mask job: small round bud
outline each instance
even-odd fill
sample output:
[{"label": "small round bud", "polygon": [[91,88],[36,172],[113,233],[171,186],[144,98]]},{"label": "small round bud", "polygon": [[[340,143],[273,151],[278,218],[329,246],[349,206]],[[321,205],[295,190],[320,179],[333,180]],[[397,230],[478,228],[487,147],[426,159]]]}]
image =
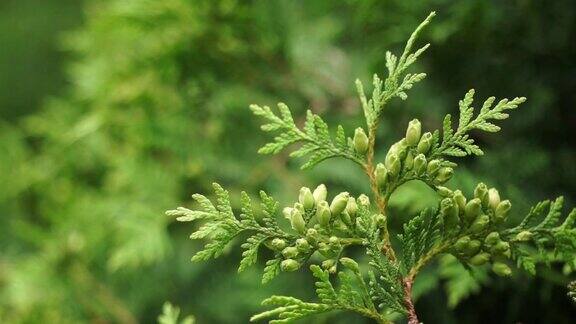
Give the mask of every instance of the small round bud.
[{"label": "small round bud", "polygon": [[349,197],[348,202],[346,206],[346,211],[351,217],[355,217],[357,212],[358,208],[356,201],[357,200],[353,197]]},{"label": "small round bud", "polygon": [[378,227],[384,227],[386,224],[386,216],[385,216],[382,214],[378,214],[375,218],[375,222]]},{"label": "small round bud", "polygon": [[485,243],[490,246],[491,246],[498,243],[500,240],[500,236],[498,232],[492,232],[488,234],[485,239]]},{"label": "small round bud", "polygon": [[464,236],[460,238],[454,243],[454,249],[459,252],[464,252],[470,242],[471,241],[469,236]]},{"label": "small round bud", "polygon": [[470,233],[479,233],[486,229],[489,223],[489,216],[487,215],[479,215],[473,222],[469,229]]},{"label": "small round bud", "polygon": [[297,256],[298,256],[299,251],[298,250],[296,247],[287,247],[282,250],[282,255],[286,258],[293,258]]},{"label": "small round bud", "polygon": [[522,231],[516,235],[515,239],[518,241],[528,241],[532,238],[533,234],[532,232],[525,230],[526,231]]},{"label": "small round bud", "polygon": [[340,259],[340,263],[342,263],[342,265],[348,269],[354,272],[359,272],[359,266],[357,262],[352,259],[347,257],[344,257]]},{"label": "small round bud", "polygon": [[436,177],[435,180],[437,183],[442,184],[450,180],[453,175],[453,169],[450,167],[442,167],[444,168],[440,168]]},{"label": "small round bud", "polygon": [[389,153],[386,158],[385,163],[385,165],[388,170],[388,172],[390,176],[395,177],[399,174],[401,169],[401,165],[400,161],[398,157],[395,153]]},{"label": "small round bud", "polygon": [[426,154],[429,150],[431,146],[433,135],[429,132],[425,132],[422,136],[418,144],[417,149],[418,153]]},{"label": "small round bud", "polygon": [[421,135],[421,124],[419,120],[417,119],[412,119],[414,120],[410,121],[406,132],[406,144],[409,146],[416,146],[419,142]]},{"label": "small round bud", "polygon": [[[298,202],[293,205],[293,210],[297,210],[301,212],[300,213],[304,214],[305,213],[304,206],[300,203]],[[292,212],[293,214],[293,211]]]},{"label": "small round bud", "polygon": [[353,142],[354,142],[354,150],[360,154],[365,154],[367,151],[369,143],[369,140],[365,132],[362,128],[358,127],[355,131]]},{"label": "small round bud", "polygon": [[332,215],[340,215],[345,209],[348,202],[348,200],[350,196],[348,192],[343,192],[334,197],[330,206],[330,211]]},{"label": "small round bud", "polygon": [[471,258],[470,257],[469,263],[475,266],[480,266],[486,263],[490,260],[490,254],[486,253],[479,253],[477,254]]},{"label": "small round bud", "polygon": [[500,262],[495,262],[492,267],[493,272],[500,276],[507,276],[511,275],[512,272],[509,266],[504,263]]},{"label": "small round bud", "polygon": [[322,269],[323,268],[326,270],[330,270],[330,268],[334,267],[336,264],[337,263],[336,260],[330,259],[326,260],[324,260],[321,265],[322,265]]},{"label": "small round bud", "polygon": [[276,238],[274,239],[273,239],[271,243],[271,247],[275,250],[279,251],[285,248],[286,246],[286,242],[284,239]]},{"label": "small round bud", "polygon": [[480,199],[476,198],[474,198],[467,203],[465,207],[465,215],[466,219],[470,221],[475,220],[478,215],[480,214],[481,208],[481,203]]},{"label": "small round bud", "polygon": [[487,186],[483,183],[479,183],[475,189],[474,192],[474,197],[480,199],[481,202],[484,207],[487,207],[489,202],[488,194],[488,190]]},{"label": "small round bud", "polygon": [[457,206],[452,199],[448,198],[444,198],[440,204],[440,209],[441,213],[444,217],[444,224],[446,230],[451,230],[456,229],[459,225],[460,220],[459,219],[459,211]]},{"label": "small round bud", "polygon": [[500,202],[496,208],[495,211],[495,220],[498,221],[503,221],[507,218],[509,210],[511,209],[511,204],[509,200],[505,200],[501,202]]},{"label": "small round bud", "polygon": [[302,204],[305,210],[311,210],[313,209],[315,204],[315,200],[313,195],[310,189],[306,187],[302,187],[300,190],[299,195],[299,203]]},{"label": "small round bud", "polygon": [[435,176],[436,174],[440,168],[440,161],[436,159],[432,160],[428,163],[426,171],[430,176]]},{"label": "small round bud", "polygon": [[449,188],[442,186],[437,186],[436,189],[439,195],[443,197],[452,197],[453,193]]},{"label": "small round bud", "polygon": [[322,201],[325,201],[327,196],[327,189],[325,185],[324,184],[320,184],[313,192],[313,196],[316,203],[317,204],[318,204]]},{"label": "small round bud", "polygon": [[377,184],[378,184],[379,188],[381,188],[385,187],[388,181],[388,171],[384,165],[385,164],[379,163],[378,163],[374,172]]},{"label": "small round bud", "polygon": [[291,216],[293,209],[292,207],[285,207],[282,212],[284,217],[289,220],[291,219]]},{"label": "small round bud", "polygon": [[460,211],[464,211],[465,209],[466,203],[466,199],[460,190],[456,190],[455,192],[454,190],[453,198],[455,202],[458,206]]},{"label": "small round bud", "polygon": [[300,263],[297,261],[293,259],[286,259],[281,262],[281,270],[287,272],[298,270],[300,266]]},{"label": "small round bud", "polygon": [[406,156],[403,163],[402,163],[404,167],[406,170],[410,170],[413,169],[414,161],[414,156],[411,151],[409,151]]},{"label": "small round bud", "polygon": [[306,253],[308,253],[310,250],[310,245],[307,240],[303,238],[300,238],[296,240],[296,248],[297,248],[299,252]]},{"label": "small round bud", "polygon": [[292,214],[290,220],[291,225],[293,229],[300,233],[304,233],[306,230],[306,224],[303,218],[303,216],[301,212],[297,209],[293,209]]},{"label": "small round bud", "polygon": [[340,241],[338,237],[334,236],[331,236],[329,239],[329,244],[333,245],[338,244],[339,244]]},{"label": "small round bud", "polygon": [[482,244],[479,240],[470,240],[463,250],[463,253],[468,256],[471,256],[476,254],[480,251]]},{"label": "small round bud", "polygon": [[496,210],[496,209],[500,202],[501,201],[499,193],[495,188],[492,188],[488,190],[488,203],[490,207],[492,210]]},{"label": "small round bud", "polygon": [[370,205],[370,201],[369,197],[364,194],[361,194],[358,198],[358,203],[363,206],[365,207],[369,207]]},{"label": "small round bud", "polygon": [[316,217],[318,222],[321,226],[326,227],[330,223],[331,215],[330,207],[326,201],[321,201],[318,205],[316,213]]},{"label": "small round bud", "polygon": [[387,154],[387,156],[391,154],[396,154],[394,155],[398,156],[399,160],[403,160],[406,156],[407,150],[407,146],[406,141],[404,138],[399,141],[391,145],[391,146]]},{"label": "small round bud", "polygon": [[490,251],[494,253],[501,254],[506,252],[506,251],[510,250],[510,246],[508,242],[502,241],[500,241],[491,247]]},{"label": "small round bud", "polygon": [[422,175],[425,173],[427,165],[427,161],[425,156],[423,155],[425,154],[418,154],[414,159],[413,168],[417,175]]}]

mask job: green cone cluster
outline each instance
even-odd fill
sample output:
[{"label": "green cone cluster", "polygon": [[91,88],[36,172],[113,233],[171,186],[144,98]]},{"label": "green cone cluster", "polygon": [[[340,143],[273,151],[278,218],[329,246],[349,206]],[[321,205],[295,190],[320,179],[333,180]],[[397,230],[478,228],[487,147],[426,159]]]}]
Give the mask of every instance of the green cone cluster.
[{"label": "green cone cluster", "polygon": [[343,249],[343,245],[338,237],[332,234],[342,232],[355,226],[357,216],[359,208],[369,206],[369,198],[363,194],[357,199],[353,197],[347,192],[338,193],[331,201],[327,200],[328,193],[325,185],[321,184],[313,191],[306,187],[300,189],[297,203],[290,207],[286,207],[281,211],[299,237],[291,242],[286,238],[274,238],[265,244],[284,259],[281,264],[281,270],[286,271],[295,271],[308,259],[313,252],[317,251],[327,259],[322,263],[322,267],[331,272],[336,271],[338,257]]},{"label": "green cone cluster", "polygon": [[453,175],[452,163],[444,160],[435,159],[431,159],[427,156],[433,144],[433,136],[429,131],[421,135],[421,124],[419,120],[415,119],[409,122],[405,137],[391,146],[386,156],[384,163],[378,163],[375,168],[374,175],[378,185],[382,191],[386,189],[390,184],[394,184],[399,178],[419,178],[437,186],[445,183],[450,180]]},{"label": "green cone cluster", "polygon": [[[457,234],[458,239],[454,243],[452,247],[452,253],[462,261],[477,266],[492,262],[492,268],[495,273],[502,276],[511,275],[511,268],[504,262],[511,257],[510,244],[501,239],[495,227],[506,220],[512,204],[507,200],[501,201],[498,191],[494,188],[488,189],[485,184],[479,183],[475,189],[473,198],[467,199],[460,190],[452,191],[443,187],[438,187],[438,192],[445,197],[440,204],[440,212],[444,221],[444,231]],[[523,233],[524,238],[531,234]]]}]

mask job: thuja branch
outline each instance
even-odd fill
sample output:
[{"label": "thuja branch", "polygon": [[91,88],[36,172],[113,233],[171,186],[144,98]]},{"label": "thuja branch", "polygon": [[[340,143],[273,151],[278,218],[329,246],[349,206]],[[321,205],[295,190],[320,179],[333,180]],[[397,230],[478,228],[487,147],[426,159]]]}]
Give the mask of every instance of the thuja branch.
[{"label": "thuja branch", "polygon": [[[459,103],[458,127],[453,129],[451,115],[446,115],[441,130],[423,132],[421,124],[416,118],[408,124],[404,137],[390,147],[383,162],[375,161],[378,125],[388,101],[396,97],[406,99],[408,90],[425,77],[425,73],[407,73],[408,69],[429,46],[413,50],[417,36],[433,17],[433,12],[418,27],[410,37],[402,54],[398,57],[386,52],[387,77],[383,80],[374,75],[372,92],[368,100],[361,81],[355,81],[367,128],[358,127],[351,138],[341,125],[333,135],[322,118],[308,111],[305,123],[301,128],[295,124],[290,109],[284,104],[278,104],[279,116],[266,106],[251,105],[252,112],[265,120],[263,131],[276,133],[274,140],[260,149],[260,153],[269,154],[280,152],[293,144],[300,145],[290,156],[308,158],[302,168],[311,167],[329,158],[342,157],[359,165],[367,175],[375,204],[365,194],[353,195],[347,192],[333,193],[330,198],[327,186],[320,184],[313,190],[302,186],[293,204],[280,208],[280,203],[261,190],[259,197],[259,206],[255,206],[254,199],[249,193],[241,192],[241,206],[232,206],[228,192],[218,184],[214,185],[214,199],[198,194],[192,196],[199,206],[195,209],[178,208],[167,213],[181,221],[202,222],[191,235],[192,239],[206,239],[207,243],[191,260],[202,261],[220,256],[235,239],[245,239],[239,272],[257,264],[260,249],[270,249],[269,259],[265,260],[262,282],[267,283],[282,272],[298,271],[307,263],[316,281],[315,286],[317,301],[309,302],[288,296],[273,296],[265,300],[262,305],[273,308],[251,317],[253,321],[272,318],[271,323],[286,323],[310,315],[338,310],[355,312],[381,323],[388,323],[391,313],[407,317],[409,324],[419,323],[412,297],[412,288],[418,273],[441,254],[451,254],[467,268],[490,265],[495,275],[510,276],[514,264],[531,273],[535,273],[537,264],[565,263],[572,264],[576,253],[576,210],[563,219],[561,211],[564,200],[547,201],[537,204],[520,224],[511,226],[506,223],[511,209],[510,201],[501,199],[498,191],[481,183],[469,195],[446,187],[456,168],[453,158],[484,153],[469,135],[470,130],[496,132],[500,129],[494,122],[508,118],[508,112],[518,107],[526,98],[504,99],[497,102],[490,96],[475,116],[473,105],[474,90],[469,91]],[[387,206],[389,198],[403,184],[411,180],[421,181],[436,191],[439,197],[437,207],[424,210],[404,224],[402,233],[397,234],[401,249],[395,250],[391,243]],[[352,245],[362,247],[368,256],[368,267],[347,256]]]}]

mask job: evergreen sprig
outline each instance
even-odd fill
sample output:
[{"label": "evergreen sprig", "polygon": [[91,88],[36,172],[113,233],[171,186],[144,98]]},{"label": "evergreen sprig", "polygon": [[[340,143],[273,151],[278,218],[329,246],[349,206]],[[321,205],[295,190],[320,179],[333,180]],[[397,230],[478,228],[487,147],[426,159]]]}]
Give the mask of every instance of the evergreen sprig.
[{"label": "evergreen sprig", "polygon": [[251,105],[250,107],[254,114],[263,117],[268,122],[260,127],[266,132],[281,131],[279,135],[274,138],[274,141],[267,144],[261,148],[258,152],[262,154],[276,154],[292,144],[300,142],[304,144],[299,149],[291,153],[291,157],[303,157],[310,154],[308,161],[302,165],[302,169],[309,168],[317,164],[326,159],[334,157],[343,157],[362,165],[364,164],[363,157],[357,154],[353,149],[351,142],[346,136],[345,132],[342,126],[338,125],[335,139],[332,140],[328,126],[322,118],[308,110],[305,123],[302,129],[298,128],[287,105],[279,102],[278,107],[281,115],[276,115],[269,106],[265,106]]},{"label": "evergreen sprig", "polygon": [[[475,117],[473,105],[474,90],[469,91],[459,103],[460,116],[457,129],[453,129],[451,115],[445,117],[441,136],[439,131],[422,133],[420,121],[414,119],[409,124],[404,137],[390,147],[384,161],[376,163],[374,156],[378,120],[387,101],[394,97],[406,98],[406,91],[423,78],[424,74],[404,74],[429,45],[411,51],[417,36],[433,16],[433,12],[413,33],[399,58],[390,53],[386,55],[388,77],[383,81],[375,75],[372,98],[367,100],[361,82],[356,82],[369,133],[359,127],[350,139],[339,126],[334,141],[323,118],[309,111],[302,129],[296,126],[289,107],[279,103],[279,116],[266,106],[251,105],[252,112],[268,121],[262,127],[263,131],[279,133],[274,140],[260,149],[260,153],[277,153],[294,143],[303,143],[292,155],[299,157],[310,155],[303,167],[308,168],[330,157],[343,157],[358,163],[368,176],[374,202],[366,195],[352,196],[347,192],[337,193],[328,201],[328,189],[322,184],[312,191],[306,187],[301,188],[296,203],[279,211],[279,203],[264,192],[260,193],[262,215],[258,216],[247,193],[242,192],[239,216],[235,216],[227,191],[214,183],[215,202],[200,194],[193,195],[199,206],[196,211],[180,207],[167,213],[182,221],[203,221],[202,225],[192,233],[191,239],[208,239],[206,246],[192,258],[197,262],[221,255],[228,244],[242,233],[246,233],[239,272],[256,263],[260,248],[265,247],[273,252],[273,257],[265,262],[263,282],[267,282],[283,271],[296,271],[308,262],[316,283],[317,302],[306,302],[290,296],[272,296],[262,303],[274,308],[251,317],[253,321],[275,317],[270,323],[286,323],[310,315],[338,310],[355,312],[381,323],[388,323],[393,316],[406,316],[409,324],[419,323],[412,296],[412,285],[421,270],[441,255],[449,255],[463,266],[460,270],[447,272],[448,286],[461,285],[448,296],[451,307],[461,298],[481,288],[472,275],[464,278],[461,269],[486,274],[486,264],[499,276],[511,276],[513,262],[533,275],[537,264],[563,263],[569,269],[575,268],[576,240],[576,209],[562,218],[563,198],[537,204],[520,224],[510,227],[508,220],[512,205],[509,200],[503,200],[497,190],[481,183],[468,195],[444,186],[453,176],[455,164],[450,158],[484,154],[469,133],[475,130],[496,132],[501,128],[493,122],[508,118],[508,111],[517,108],[526,98],[504,99],[496,103],[494,97],[487,98]],[[391,243],[388,225],[388,200],[398,187],[410,180],[421,180],[438,192],[438,207],[424,210],[406,222],[398,236],[402,249],[395,249]],[[362,265],[350,257],[342,257],[352,244],[364,248],[369,260],[367,270],[361,271]]]}]

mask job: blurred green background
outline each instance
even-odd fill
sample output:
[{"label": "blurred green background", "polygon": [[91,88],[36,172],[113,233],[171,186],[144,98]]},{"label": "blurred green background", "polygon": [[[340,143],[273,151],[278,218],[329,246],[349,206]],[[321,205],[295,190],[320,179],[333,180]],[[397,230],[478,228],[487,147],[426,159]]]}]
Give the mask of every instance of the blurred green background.
[{"label": "blurred green background", "polygon": [[[209,193],[211,182],[218,181],[236,196],[242,189],[254,194],[263,188],[286,204],[296,198],[299,186],[326,183],[328,187],[357,194],[368,190],[361,174],[350,163],[332,160],[304,173],[285,155],[266,157],[254,153],[266,140],[247,108],[250,103],[269,104],[285,101],[300,117],[308,107],[330,121],[352,129],[362,123],[353,83],[356,77],[368,83],[372,73],[384,74],[384,51],[401,49],[410,32],[432,9],[439,13],[422,38],[433,44],[416,68],[428,73],[428,78],[412,90],[408,101],[393,101],[385,115],[379,136],[382,149],[399,139],[411,117],[421,119],[426,130],[438,128],[444,114],[457,112],[457,101],[472,87],[477,90],[477,98],[527,96],[529,101],[504,124],[503,131],[496,135],[478,134],[487,156],[464,161],[449,186],[462,186],[468,193],[479,180],[500,188],[501,195],[512,199],[516,216],[520,217],[537,201],[565,194],[568,207],[574,207],[576,198],[576,2],[571,0],[462,1],[348,0],[344,1],[124,0],[1,0],[0,5],[0,323],[154,323],[165,300],[171,301],[202,323],[246,323],[250,315],[262,309],[259,301],[272,294],[289,294],[302,298],[313,298],[312,279],[307,271],[283,275],[267,286],[260,285],[261,265],[237,276],[236,272],[240,251],[234,246],[222,259],[194,265],[189,260],[200,244],[186,239],[192,228],[164,216],[164,211],[179,205],[189,206],[191,193]],[[554,265],[533,278],[518,272],[511,281],[480,272],[477,284],[464,269],[447,260],[429,267],[416,283],[417,309],[425,323],[574,323],[576,309],[566,297],[566,282],[575,275]],[[422,207],[434,204],[434,196],[419,185],[406,185],[392,200],[395,229]],[[312,323],[362,323],[366,320],[347,314],[329,314],[308,320]]]}]

